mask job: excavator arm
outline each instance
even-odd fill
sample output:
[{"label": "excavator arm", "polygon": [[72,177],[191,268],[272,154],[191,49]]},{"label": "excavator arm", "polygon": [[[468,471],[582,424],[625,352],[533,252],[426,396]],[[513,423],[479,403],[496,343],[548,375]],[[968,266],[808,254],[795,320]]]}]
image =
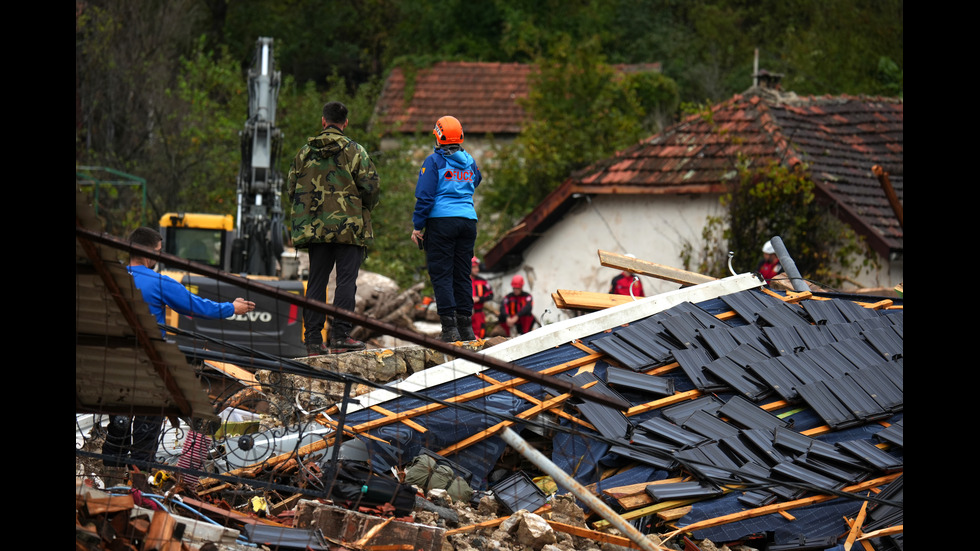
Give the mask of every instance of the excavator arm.
[{"label": "excavator arm", "polygon": [[276,125],[276,111],[280,81],[280,72],[274,69],[273,38],[262,37],[257,40],[254,62],[248,74],[249,116],[240,135],[242,156],[237,189],[237,206],[235,238],[232,247],[230,271],[258,275],[275,275],[279,259],[284,249],[284,215],[281,202],[282,175],[277,168],[282,142],[281,132]]}]

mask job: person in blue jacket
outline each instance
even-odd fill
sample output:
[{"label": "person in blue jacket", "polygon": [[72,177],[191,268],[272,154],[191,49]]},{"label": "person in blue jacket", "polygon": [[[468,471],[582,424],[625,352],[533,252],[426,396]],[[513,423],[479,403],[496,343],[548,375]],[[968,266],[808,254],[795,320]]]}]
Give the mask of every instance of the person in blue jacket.
[{"label": "person in blue jacket", "polygon": [[[150,311],[161,325],[166,323],[166,306],[181,314],[214,319],[228,318],[233,315],[246,313],[255,309],[255,303],[239,297],[233,301],[219,303],[195,295],[173,278],[153,271],[157,260],[132,254],[127,269],[134,279],[134,283],[139,290]],[[162,249],[162,237],[158,231],[142,226],[133,231],[130,236],[130,243],[158,251]],[[166,338],[166,331],[161,328],[162,336]]]},{"label": "person in blue jacket", "polygon": [[411,238],[414,243],[425,250],[427,266],[442,327],[441,341],[475,340],[471,322],[473,303],[470,275],[477,230],[477,217],[472,196],[483,178],[472,156],[462,148],[464,137],[462,126],[454,116],[443,116],[436,122],[433,132],[437,143],[432,154],[426,158],[420,170],[415,192],[416,201]]},{"label": "person in blue jacket", "polygon": [[[194,295],[175,279],[154,271],[156,260],[133,253],[127,268],[149,309],[160,325],[166,324],[166,306],[181,314],[216,319],[249,312],[255,309],[255,303],[238,297],[234,301],[220,303]],[[133,461],[145,467],[145,463],[153,462],[158,448],[163,417],[152,415],[138,415],[133,417],[114,415],[110,419],[107,435],[102,449],[106,464],[117,466]],[[152,228],[142,227],[130,233],[129,243],[159,252],[162,250],[162,235]],[[161,327],[161,336],[166,339],[166,330]]]}]

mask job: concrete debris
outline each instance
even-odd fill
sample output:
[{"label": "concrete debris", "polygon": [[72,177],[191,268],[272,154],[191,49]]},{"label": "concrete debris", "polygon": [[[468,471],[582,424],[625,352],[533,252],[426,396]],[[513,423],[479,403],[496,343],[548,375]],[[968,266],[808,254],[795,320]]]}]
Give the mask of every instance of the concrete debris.
[{"label": "concrete debris", "polygon": [[537,550],[549,544],[554,544],[557,540],[554,529],[541,517],[522,509],[512,515],[500,525],[499,529],[494,533],[495,539],[505,540],[509,537],[515,538],[518,544]]}]

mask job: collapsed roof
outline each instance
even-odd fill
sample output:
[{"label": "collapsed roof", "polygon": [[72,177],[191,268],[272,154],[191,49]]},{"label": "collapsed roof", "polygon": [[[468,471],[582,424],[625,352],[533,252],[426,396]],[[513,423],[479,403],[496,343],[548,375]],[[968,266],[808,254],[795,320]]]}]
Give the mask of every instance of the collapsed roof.
[{"label": "collapsed roof", "polygon": [[[888,526],[901,525],[901,497],[875,498],[867,490],[901,483],[903,468],[903,308],[894,301],[812,294],[782,295],[767,291],[755,276],[746,274],[650,297],[544,327],[486,350],[487,355],[626,400],[625,410],[597,404],[461,360],[415,374],[404,381],[352,400],[342,412],[344,423],[369,448],[374,468],[381,473],[428,450],[456,462],[475,487],[494,488],[506,473],[496,471],[508,452],[499,432],[509,425],[543,437],[553,462],[582,485],[591,485],[601,496],[622,508],[613,489],[636,484],[645,489],[644,508],[621,513],[634,521],[668,508],[689,505],[693,508],[676,522],[679,531],[694,530],[694,538],[725,542],[770,532],[777,543],[839,537],[850,529],[843,519],[855,517],[866,500]],[[711,522],[736,512],[745,516],[737,522]],[[335,417],[342,411],[336,407],[326,413]],[[416,394],[400,398],[401,388]],[[517,504],[528,496],[514,495]]]},{"label": "collapsed roof", "polygon": [[[744,274],[649,297],[553,324],[485,350],[485,362],[471,355],[425,371],[326,412],[326,426],[336,426],[333,415],[368,447],[375,470],[406,464],[424,449],[450,459],[465,471],[474,487],[497,489],[499,498],[516,505],[527,499],[528,485],[511,495],[499,486],[513,470],[523,470],[498,434],[509,425],[540,437],[537,444],[550,449],[550,459],[578,483],[590,486],[635,523],[662,510],[692,507],[675,521],[678,531],[691,531],[698,540],[733,541],[768,532],[776,543],[826,540],[832,544],[851,529],[844,519],[854,518],[870,504],[863,531],[902,526],[903,426],[903,308],[900,301],[810,293],[788,294],[770,292],[754,274]],[[129,413],[144,408],[184,417],[211,417],[213,410],[181,355],[160,339],[154,321],[131,289],[123,294],[99,285],[120,287],[130,280],[111,252],[96,246],[95,220],[79,198],[76,237],[77,320],[76,337],[76,410]],[[84,380],[88,372],[107,374],[105,362],[119,352],[128,358],[126,382]],[[176,384],[153,389],[146,397],[113,404],[105,392],[163,385],[176,375]],[[882,549],[901,548],[901,533],[874,541]],[[622,487],[641,487],[625,500]],[[142,359],[163,354],[163,364]],[[530,379],[508,365],[539,376]],[[229,454],[242,453],[228,440]],[[602,404],[589,396],[608,396]]]}]

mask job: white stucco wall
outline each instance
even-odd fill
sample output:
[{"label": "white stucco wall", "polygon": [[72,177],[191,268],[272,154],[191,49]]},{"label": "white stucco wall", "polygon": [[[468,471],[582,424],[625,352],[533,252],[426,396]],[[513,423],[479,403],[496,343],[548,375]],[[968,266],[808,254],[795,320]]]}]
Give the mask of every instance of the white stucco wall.
[{"label": "white stucco wall", "polygon": [[[525,251],[523,264],[518,270],[489,279],[499,299],[509,292],[509,281],[515,273],[522,274],[527,282],[526,289],[534,296],[534,312],[543,325],[571,317],[569,313],[555,307],[551,294],[559,289],[606,292],[619,271],[599,265],[598,250],[624,254],[632,254],[639,259],[682,269],[680,253],[685,242],[698,242],[707,216],[719,214],[718,196],[617,196],[605,195],[579,199],[579,203],[559,222],[550,228]],[[680,285],[653,278],[640,277],[647,296],[677,289]]]},{"label": "white stucco wall", "polygon": [[[497,301],[510,291],[509,284],[514,274],[521,274],[527,283],[525,289],[534,296],[534,315],[545,325],[572,317],[573,313],[555,307],[551,294],[559,289],[606,292],[619,271],[599,265],[598,250],[622,254],[634,254],[638,259],[682,269],[681,253],[685,243],[699,244],[707,217],[721,215],[718,197],[713,195],[689,196],[628,196],[600,195],[582,199],[556,224],[540,235],[524,253],[524,261],[518,269],[504,274],[484,274],[493,286]],[[891,289],[903,281],[903,263],[901,259],[890,262],[882,260],[880,269],[873,272],[864,272],[840,290],[848,292],[861,288],[880,288]],[[654,278],[640,276],[647,296],[678,289],[681,285]],[[760,259],[753,255],[750,259],[736,258],[735,267],[740,272],[752,270]]]}]

